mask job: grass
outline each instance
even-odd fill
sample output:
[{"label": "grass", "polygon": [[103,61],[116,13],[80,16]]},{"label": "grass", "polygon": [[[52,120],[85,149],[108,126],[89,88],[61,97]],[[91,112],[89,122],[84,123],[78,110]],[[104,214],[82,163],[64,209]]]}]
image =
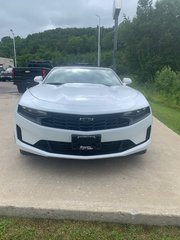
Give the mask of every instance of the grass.
[{"label": "grass", "polygon": [[148,85],[143,86],[134,81],[132,87],[139,90],[140,91],[144,94],[150,103],[151,107],[152,107],[153,115],[170,128],[178,134],[180,134],[180,106],[178,106],[169,99],[166,98],[155,91],[153,86]]},{"label": "grass", "polygon": [[180,111],[177,109],[171,108],[164,105],[160,103],[157,103],[150,101],[150,104],[152,108],[153,114],[156,117],[167,126],[177,133],[178,134],[180,134]]},{"label": "grass", "polygon": [[180,240],[180,228],[171,226],[162,227],[152,226],[130,225],[125,225],[105,223],[83,222],[54,220],[32,219],[8,218],[0,218],[0,240],[52,240],[117,240]]}]

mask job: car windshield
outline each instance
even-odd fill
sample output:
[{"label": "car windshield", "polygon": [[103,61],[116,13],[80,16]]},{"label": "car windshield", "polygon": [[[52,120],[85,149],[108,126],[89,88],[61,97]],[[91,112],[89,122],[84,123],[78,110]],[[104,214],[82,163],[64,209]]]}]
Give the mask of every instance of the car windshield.
[{"label": "car windshield", "polygon": [[49,74],[46,78],[44,82],[45,84],[60,85],[67,83],[83,83],[98,84],[102,84],[108,86],[114,86],[121,85],[121,81],[120,80],[114,72],[110,69],[99,69],[93,68],[95,69],[87,68],[54,68]]},{"label": "car windshield", "polygon": [[12,68],[7,68],[6,71],[7,73],[11,73],[12,72]]}]

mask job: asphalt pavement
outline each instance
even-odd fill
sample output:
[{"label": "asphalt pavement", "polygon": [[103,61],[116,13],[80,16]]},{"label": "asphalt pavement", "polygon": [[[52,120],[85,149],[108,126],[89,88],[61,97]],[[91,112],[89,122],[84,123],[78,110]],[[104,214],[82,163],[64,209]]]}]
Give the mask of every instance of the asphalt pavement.
[{"label": "asphalt pavement", "polygon": [[66,219],[84,220],[141,224],[162,225],[180,225],[180,137],[155,118],[154,119],[152,135],[152,143],[150,148],[145,155],[137,155],[121,158],[85,161],[45,158],[37,156],[24,156],[20,154],[18,149],[15,144],[13,134],[13,117],[16,104],[20,96],[17,92],[16,87],[11,83],[0,83],[0,192],[0,216],[17,216],[43,218]]}]

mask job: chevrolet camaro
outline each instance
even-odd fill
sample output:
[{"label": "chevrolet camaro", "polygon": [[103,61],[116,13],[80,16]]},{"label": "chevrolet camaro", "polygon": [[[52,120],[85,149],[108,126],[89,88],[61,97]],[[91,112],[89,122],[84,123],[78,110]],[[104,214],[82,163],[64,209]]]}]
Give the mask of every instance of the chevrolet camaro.
[{"label": "chevrolet camaro", "polygon": [[31,153],[47,157],[81,159],[92,159],[118,157],[139,153],[145,153],[150,144],[151,140],[152,113],[148,102],[142,93],[128,86],[132,82],[128,77],[121,80],[113,70],[108,68],[88,67],[77,67],[54,67],[44,79],[40,76],[35,77],[34,81],[39,84],[29,89],[21,96],[16,109],[15,118],[15,135],[16,143],[19,148],[21,153]]}]

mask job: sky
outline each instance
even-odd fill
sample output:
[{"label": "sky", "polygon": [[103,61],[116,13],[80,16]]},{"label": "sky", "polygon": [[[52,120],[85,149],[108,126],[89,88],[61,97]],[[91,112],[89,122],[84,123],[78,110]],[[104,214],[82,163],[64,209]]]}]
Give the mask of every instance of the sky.
[{"label": "sky", "polygon": [[[57,28],[82,27],[96,27],[98,23],[98,18],[96,14],[100,16],[101,22],[101,26],[108,27],[112,27],[114,23],[112,18],[113,0],[16,0],[10,1],[4,0],[0,0],[0,38],[7,36],[13,36],[9,29],[13,29],[15,36],[25,37],[30,34],[39,32],[43,32],[45,30]],[[128,17],[132,18],[136,13],[136,9],[138,0],[122,0],[122,7],[119,18],[120,22],[124,13]]]}]

